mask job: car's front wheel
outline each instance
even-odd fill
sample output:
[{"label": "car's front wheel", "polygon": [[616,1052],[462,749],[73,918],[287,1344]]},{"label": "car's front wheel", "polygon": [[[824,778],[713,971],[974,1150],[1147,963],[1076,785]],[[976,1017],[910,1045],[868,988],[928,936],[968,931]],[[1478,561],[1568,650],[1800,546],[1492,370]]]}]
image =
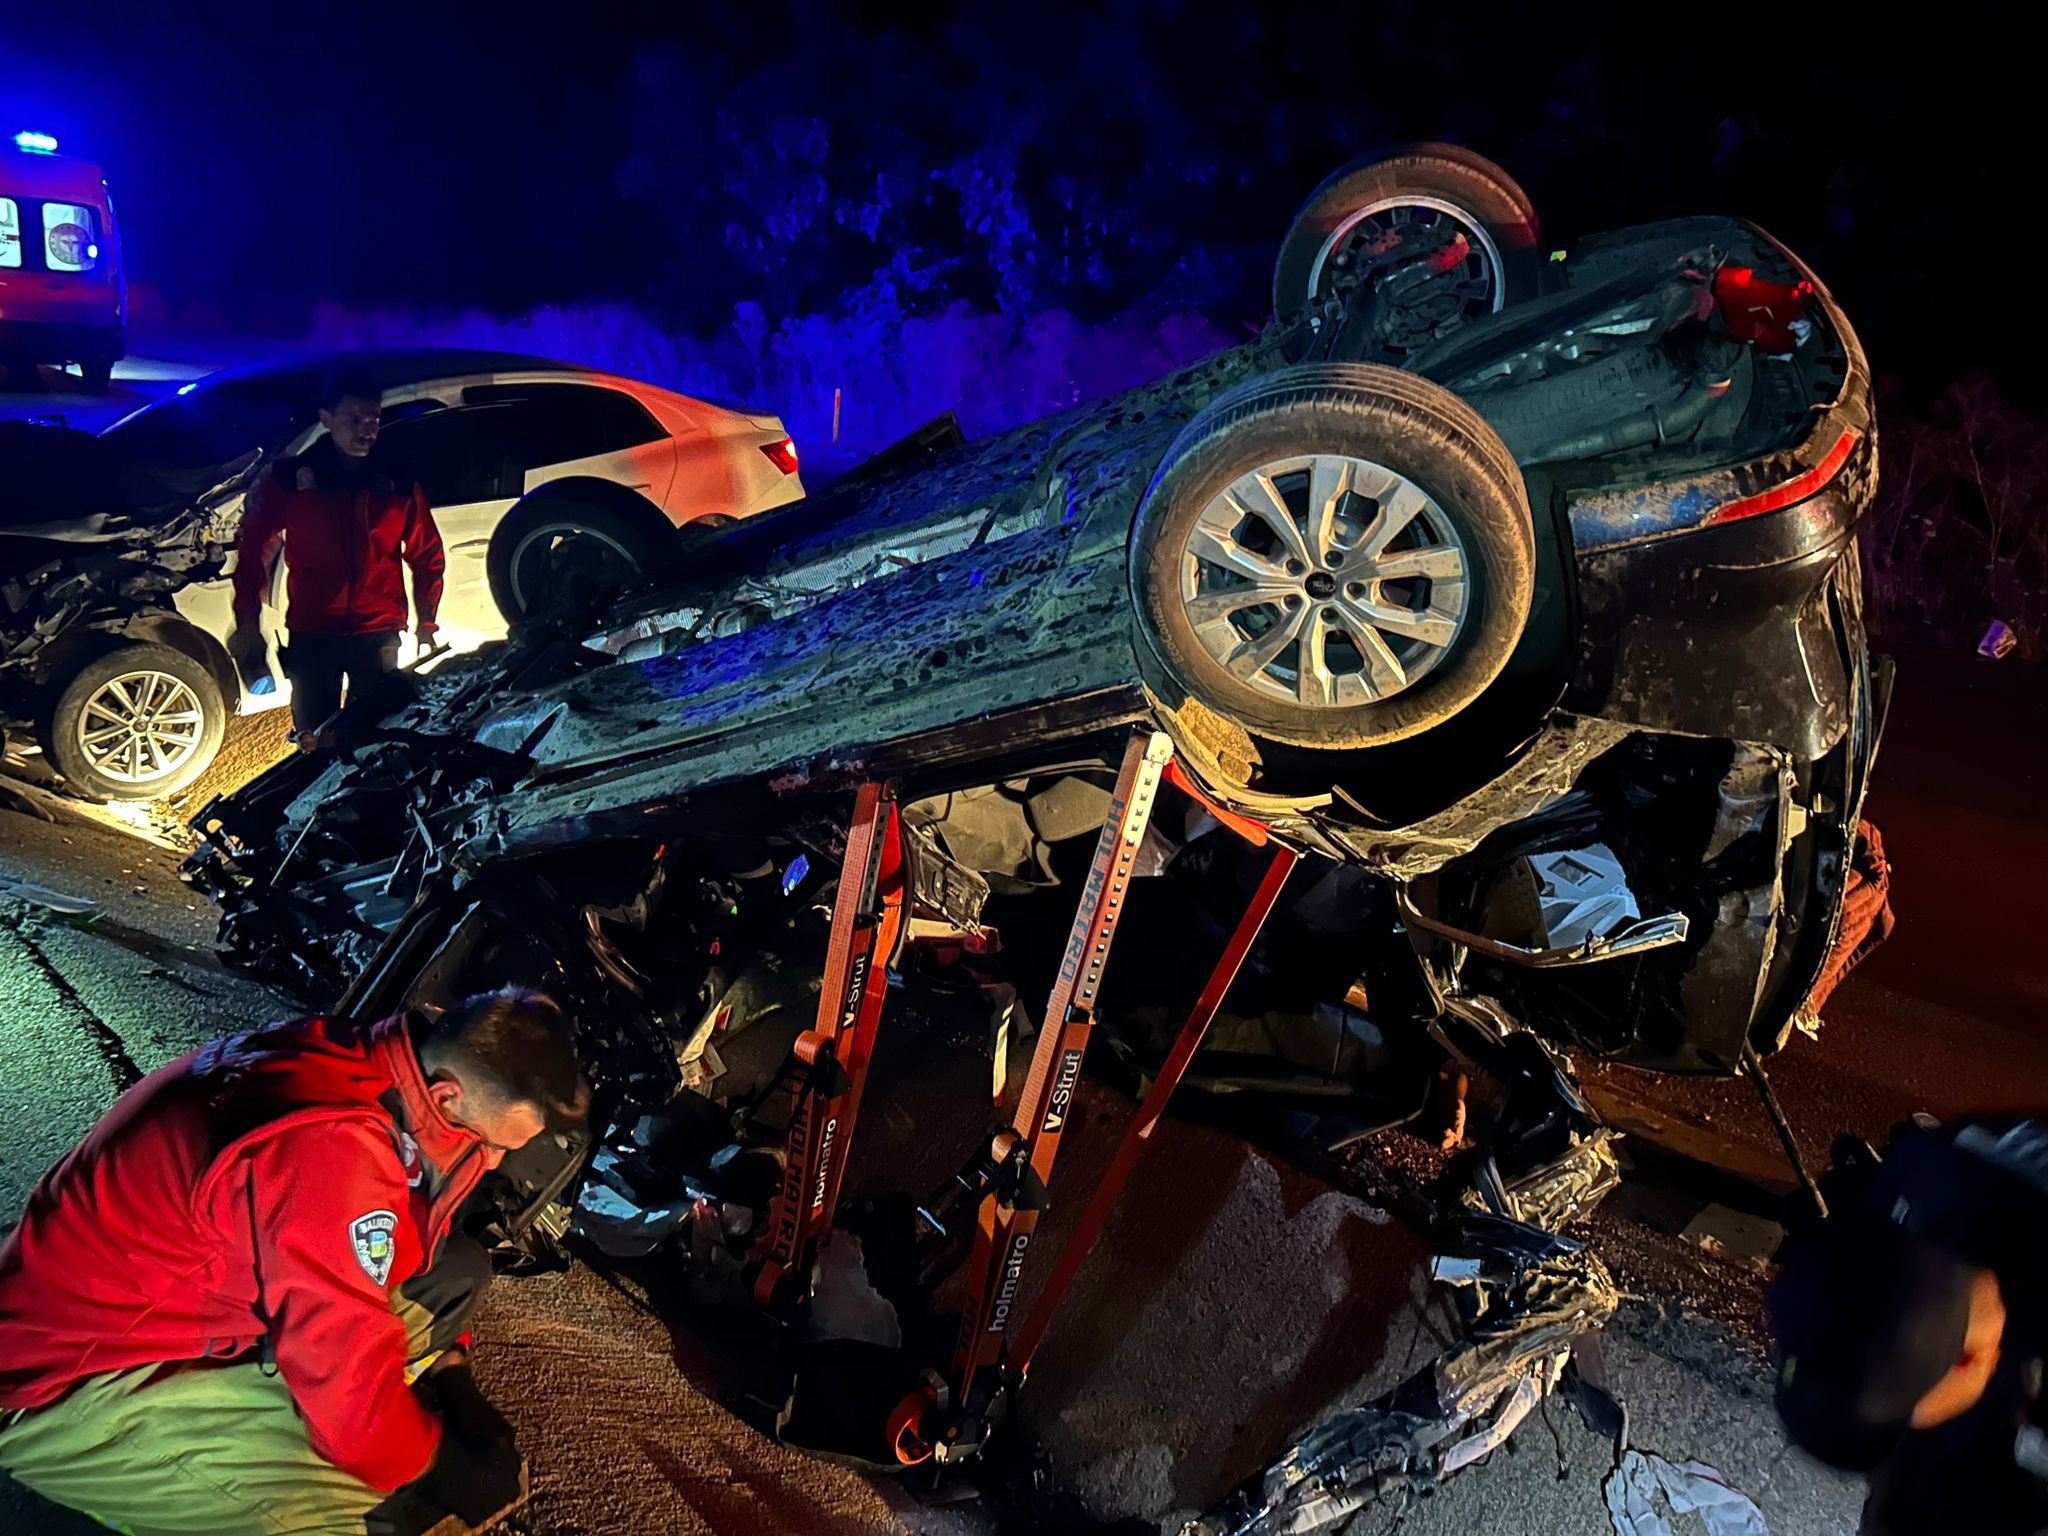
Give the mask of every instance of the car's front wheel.
[{"label": "car's front wheel", "polygon": [[1137,513],[1132,546],[1133,591],[1142,627],[1170,673],[1197,701],[1257,736],[1302,747],[1365,748],[1412,737],[1454,716],[1479,696],[1505,666],[1526,625],[1534,587],[1534,531],[1521,474],[1498,435],[1458,396],[1412,374],[1372,364],[1299,365],[1253,380],[1212,402],[1183,430],[1166,455]]},{"label": "car's front wheel", "polygon": [[47,757],[77,793],[100,800],[149,800],[188,788],[213,761],[224,738],[228,708],[218,684],[204,664],[181,651],[159,644],[126,644],[92,658],[57,686],[39,733]]}]

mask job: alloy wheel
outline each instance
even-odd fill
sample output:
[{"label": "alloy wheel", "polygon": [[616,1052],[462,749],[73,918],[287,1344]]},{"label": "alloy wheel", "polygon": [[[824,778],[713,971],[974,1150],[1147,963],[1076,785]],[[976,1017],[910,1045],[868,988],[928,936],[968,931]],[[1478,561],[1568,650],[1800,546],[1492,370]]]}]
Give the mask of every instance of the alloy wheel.
[{"label": "alloy wheel", "polygon": [[1434,498],[1400,472],[1361,458],[1310,454],[1271,462],[1240,476],[1211,499],[1190,531],[1180,562],[1180,601],[1197,641],[1228,674],[1264,695],[1308,706],[1338,708],[1385,700],[1411,689],[1439,665],[1458,641],[1469,607],[1469,556],[1455,526]]},{"label": "alloy wheel", "polygon": [[187,764],[200,748],[206,723],[198,696],[186,682],[171,674],[154,670],[140,670],[111,677],[86,701],[76,724],[76,742],[87,763],[108,779],[129,784],[146,784],[171,776]]}]

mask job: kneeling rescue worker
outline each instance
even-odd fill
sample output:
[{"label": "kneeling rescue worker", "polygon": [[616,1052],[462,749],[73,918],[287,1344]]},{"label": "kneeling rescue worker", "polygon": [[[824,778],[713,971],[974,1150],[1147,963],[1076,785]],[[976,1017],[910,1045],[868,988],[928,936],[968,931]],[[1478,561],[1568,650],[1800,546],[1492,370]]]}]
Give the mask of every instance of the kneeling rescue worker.
[{"label": "kneeling rescue worker", "polygon": [[1882,1164],[1853,1142],[1851,1167],[1829,1174],[1847,1186],[1829,1198],[1835,1214],[1788,1249],[1769,1304],[1779,1355],[1778,1404],[1791,1438],[1825,1463],[1872,1474],[1862,1536],[1964,1529],[1976,1536],[2028,1536],[2048,1530],[2048,1285],[2039,1244],[2048,1224],[2048,1121],[1901,1126]]},{"label": "kneeling rescue worker", "polygon": [[550,999],[513,989],[475,996],[429,1025],[403,1015],[367,1025],[315,1017],[218,1040],[154,1073],[126,1092],[82,1142],[44,1177],[0,1253],[0,1467],[44,1496],[136,1536],[410,1532],[450,1513],[478,1524],[517,1499],[522,1467],[511,1429],[482,1397],[468,1368],[466,1327],[490,1272],[482,1246],[450,1225],[485,1173],[534,1137],[580,1121],[589,1101],[565,1018]]}]

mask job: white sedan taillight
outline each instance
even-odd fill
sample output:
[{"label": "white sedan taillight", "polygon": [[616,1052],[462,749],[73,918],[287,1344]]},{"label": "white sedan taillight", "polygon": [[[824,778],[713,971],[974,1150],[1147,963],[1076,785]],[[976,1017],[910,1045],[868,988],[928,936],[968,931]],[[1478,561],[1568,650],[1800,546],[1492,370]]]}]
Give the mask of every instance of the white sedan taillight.
[{"label": "white sedan taillight", "polygon": [[792,475],[798,472],[799,464],[797,451],[792,440],[786,436],[776,443],[761,445],[761,452],[785,475]]}]

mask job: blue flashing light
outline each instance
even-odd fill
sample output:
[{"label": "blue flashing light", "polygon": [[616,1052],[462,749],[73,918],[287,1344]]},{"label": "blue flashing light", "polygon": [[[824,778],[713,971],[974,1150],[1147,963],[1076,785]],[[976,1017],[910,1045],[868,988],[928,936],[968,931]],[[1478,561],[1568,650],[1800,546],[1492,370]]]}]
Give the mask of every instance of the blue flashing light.
[{"label": "blue flashing light", "polygon": [[53,135],[32,131],[23,131],[14,134],[13,141],[17,149],[33,153],[55,153],[60,145],[58,141]]},{"label": "blue flashing light", "polygon": [[792,893],[808,874],[808,857],[800,853],[790,864],[784,874],[781,884],[781,892],[785,897]]}]

